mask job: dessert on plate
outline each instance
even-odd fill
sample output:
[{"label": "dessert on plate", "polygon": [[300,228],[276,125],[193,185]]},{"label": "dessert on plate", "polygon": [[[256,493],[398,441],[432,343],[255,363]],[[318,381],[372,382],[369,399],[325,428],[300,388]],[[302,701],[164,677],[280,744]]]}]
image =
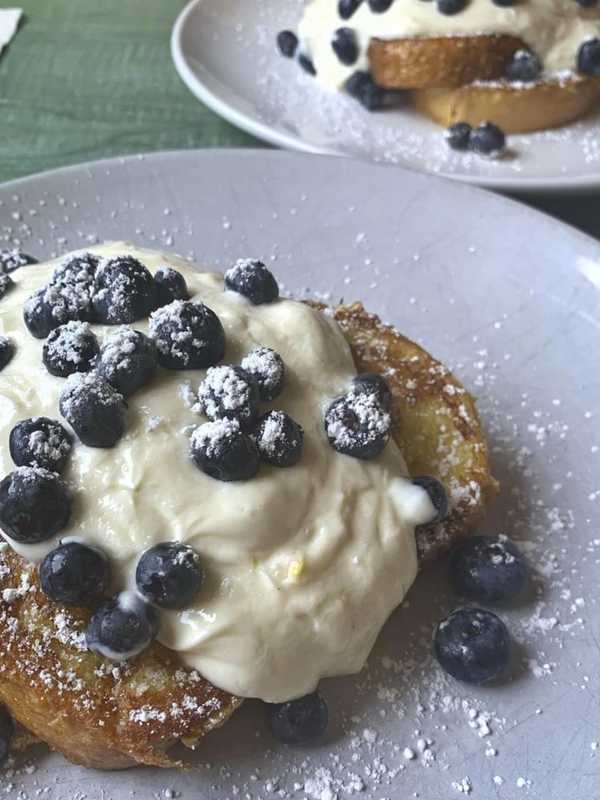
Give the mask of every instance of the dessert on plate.
[{"label": "dessert on plate", "polygon": [[421,565],[471,530],[498,489],[488,466],[487,447],[473,400],[456,378],[427,352],[355,304],[333,308],[281,298],[275,277],[259,260],[241,259],[223,275],[198,270],[181,258],[114,242],[37,265],[25,258],[0,259],[0,470],[0,699],[20,726],[20,743],[36,737],[80,765],[120,769],[134,764],[175,765],[168,749],[178,741],[194,748],[205,734],[225,722],[246,697],[272,703],[272,729],[285,741],[294,742],[299,714],[315,732],[322,728],[327,709],[315,692],[321,678],[360,671],[385,620],[402,601]]},{"label": "dessert on plate", "polygon": [[281,52],[288,57],[296,57],[301,67],[330,89],[347,91],[373,111],[401,98],[445,127],[462,121],[473,126],[489,121],[509,133],[533,131],[564,125],[600,106],[600,5],[594,0],[369,0],[307,0],[297,32],[282,31],[277,38]]}]

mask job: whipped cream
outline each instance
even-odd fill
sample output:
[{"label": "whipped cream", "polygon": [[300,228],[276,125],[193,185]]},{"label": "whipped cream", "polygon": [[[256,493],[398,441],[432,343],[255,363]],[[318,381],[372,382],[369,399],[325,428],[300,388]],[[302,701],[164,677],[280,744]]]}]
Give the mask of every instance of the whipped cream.
[{"label": "whipped cream", "polygon": [[[361,669],[386,618],[402,601],[418,570],[413,526],[429,521],[435,513],[427,494],[405,478],[407,466],[393,441],[376,461],[364,462],[336,453],[327,442],[322,423],[327,401],[346,390],[355,372],[351,351],[335,321],[299,302],[284,300],[256,307],[239,295],[225,291],[222,275],[199,272],[180,258],[117,243],[90,249],[99,256],[134,255],[152,271],[165,264],[182,272],[192,296],[205,302],[221,319],[228,340],[224,363],[239,363],[255,346],[269,346],[281,355],[287,368],[284,392],[266,408],[282,408],[303,426],[306,438],[300,464],[288,469],[262,466],[257,478],[238,484],[221,483],[199,472],[189,457],[189,434],[204,421],[192,400],[205,371],[159,371],[153,380],[130,398],[126,434],[112,449],[93,449],[76,442],[63,477],[75,492],[71,524],[55,539],[38,546],[11,545],[29,560],[39,560],[62,539],[73,537],[104,549],[112,562],[115,592],[135,589],[134,572],[140,553],[156,543],[177,539],[190,545],[200,554],[206,578],[195,604],[182,612],[160,612],[160,640],[215,685],[241,696],[280,702],[313,691],[321,677],[353,673]],[[57,403],[65,380],[51,376],[42,365],[42,341],[32,338],[22,320],[23,302],[51,277],[58,261],[13,272],[16,287],[0,302],[0,333],[12,336],[17,346],[15,358],[0,375],[0,469],[3,476],[13,469],[8,446],[9,431],[20,419],[40,415],[61,420]],[[116,328],[93,325],[101,344]],[[147,332],[147,319],[131,326]]]},{"label": "whipped cream", "polygon": [[[499,7],[490,0],[471,0],[463,11],[453,15],[445,15],[439,12],[435,3],[422,0],[395,0],[385,13],[373,13],[365,0],[349,20],[340,19],[337,0],[311,0],[306,6],[298,30],[302,51],[312,59],[317,71],[317,80],[332,88],[340,88],[355,70],[369,70],[368,48],[372,38],[388,40],[414,37],[467,36],[502,34],[520,38],[540,59],[546,75],[574,73],[578,49],[585,40],[600,36],[600,6],[584,9],[574,0],[522,0],[511,7]],[[360,53],[358,62],[350,67],[340,62],[331,46],[334,32],[340,27],[348,27],[355,31]]]}]

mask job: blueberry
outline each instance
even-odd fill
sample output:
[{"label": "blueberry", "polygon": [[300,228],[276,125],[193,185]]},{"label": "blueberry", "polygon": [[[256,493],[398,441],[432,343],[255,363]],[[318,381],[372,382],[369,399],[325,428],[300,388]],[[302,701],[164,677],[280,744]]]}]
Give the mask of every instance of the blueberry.
[{"label": "blueberry", "polygon": [[149,602],[161,608],[172,609],[183,609],[191,605],[200,590],[203,576],[199,556],[190,546],[176,542],[169,542],[159,544],[145,551],[139,560],[136,571],[136,582],[138,590]]},{"label": "blueberry", "polygon": [[0,707],[0,766],[2,766],[7,760],[10,753],[10,745],[12,737],[13,737],[15,728],[13,719],[4,707]]},{"label": "blueberry", "polygon": [[526,561],[516,545],[503,536],[488,537],[484,536],[474,536],[466,539],[455,547],[450,558],[450,568],[454,587],[458,593],[470,599],[486,603],[495,603],[508,601],[519,595],[527,584],[528,572]]},{"label": "blueberry", "polygon": [[221,322],[215,313],[201,302],[182,301],[178,300],[154,312],[150,319],[149,333],[157,348],[159,364],[168,369],[201,369],[216,365],[223,357],[225,350],[225,335]]},{"label": "blueberry", "polygon": [[432,504],[437,512],[435,518],[428,524],[438,523],[442,521],[448,516],[449,508],[448,496],[442,483],[436,478],[432,476],[418,476],[411,479],[413,483],[423,488],[428,494]]},{"label": "blueberry", "polygon": [[85,372],[91,369],[99,353],[100,348],[96,337],[87,322],[72,321],[56,328],[49,335],[43,347],[42,359],[49,373],[58,377],[67,377],[76,372]]},{"label": "blueberry", "polygon": [[175,300],[185,300],[189,299],[189,293],[185,279],[182,274],[174,269],[167,267],[160,267],[154,275],[155,295],[155,304],[156,308],[167,305]]},{"label": "blueberry", "polygon": [[46,287],[42,287],[26,300],[23,307],[23,316],[26,326],[31,334],[36,338],[45,339],[53,329],[61,323],[53,317],[52,309],[46,297]]},{"label": "blueberry", "polygon": [[198,397],[201,412],[212,421],[220,419],[236,419],[243,429],[250,429],[258,417],[259,390],[252,378],[240,367],[234,366],[218,366],[209,369],[199,388]]},{"label": "blueberry", "polygon": [[281,467],[289,467],[295,465],[300,459],[302,453],[304,434],[302,427],[283,411],[275,410],[263,416],[260,421],[255,433],[256,443],[262,460],[271,465]]},{"label": "blueberry", "polygon": [[451,149],[459,151],[465,151],[469,149],[471,133],[472,129],[471,125],[465,122],[457,122],[447,128],[444,134],[447,144]]},{"label": "blueberry", "polygon": [[108,324],[128,324],[148,316],[155,306],[155,293],[153,277],[146,267],[133,256],[119,256],[100,263],[95,276],[94,291],[92,300],[96,319],[100,322]]},{"label": "blueberry", "polygon": [[267,705],[268,723],[273,736],[280,741],[289,745],[301,745],[310,743],[321,737],[327,728],[328,720],[328,708],[326,702],[316,692],[298,699],[278,704],[271,704]]},{"label": "blueberry", "polygon": [[377,13],[382,13],[388,10],[391,6],[394,0],[368,0],[368,4],[372,12]]},{"label": "blueberry", "polygon": [[0,482],[0,527],[11,538],[18,542],[29,544],[34,544],[50,539],[67,525],[71,514],[71,495],[67,486],[56,474],[41,468],[20,466]]},{"label": "blueberry", "polygon": [[596,5],[597,1],[598,0],[576,0],[579,6],[583,7],[584,8],[590,8]]},{"label": "blueberry", "polygon": [[382,452],[389,440],[391,425],[391,416],[381,405],[374,394],[356,394],[350,393],[333,401],[325,414],[325,430],[330,443],[335,450],[343,454],[362,459],[373,459]]},{"label": "blueberry", "polygon": [[500,7],[510,7],[514,5],[515,5],[516,0],[492,0],[493,4]]},{"label": "blueberry", "polygon": [[15,353],[15,349],[13,341],[8,337],[4,336],[0,336],[0,371],[2,371],[11,361]]},{"label": "blueberry", "polygon": [[363,0],[338,0],[338,13],[341,19],[346,20],[350,19],[362,4]]},{"label": "blueberry", "polygon": [[291,30],[283,30],[277,34],[277,45],[282,55],[289,58],[293,58],[296,52],[298,45],[298,38]]},{"label": "blueberry", "polygon": [[253,440],[242,431],[237,421],[224,419],[216,422],[207,423],[198,427],[194,432],[191,438],[191,456],[198,468],[213,478],[227,482],[248,480],[258,472],[260,461],[258,450]]},{"label": "blueberry", "polygon": [[65,466],[72,449],[72,439],[70,435],[60,423],[46,417],[35,417],[20,421],[12,428],[9,438],[9,447],[11,456],[16,466],[24,466],[39,467],[54,472],[61,472]]},{"label": "blueberry", "polygon": [[313,62],[309,57],[304,54],[300,54],[298,57],[298,62],[301,68],[308,74],[312,76],[316,76],[317,72]]},{"label": "blueberry", "polygon": [[257,305],[273,302],[279,297],[279,287],[273,275],[261,261],[249,259],[239,259],[233,267],[225,273],[225,285],[226,289],[239,293],[248,299],[252,304]]},{"label": "blueberry", "polygon": [[149,381],[157,370],[157,352],[153,341],[140,332],[129,328],[121,328],[109,337],[102,346],[99,360],[97,364],[97,372],[115,388],[123,397],[128,397]]},{"label": "blueberry", "polygon": [[582,74],[592,76],[600,76],[600,38],[591,38],[581,44],[577,56],[577,69]]},{"label": "blueberry", "polygon": [[492,123],[488,122],[473,129],[470,138],[470,149],[478,154],[488,156],[496,156],[500,154],[504,151],[506,143],[506,138],[504,132],[497,126]]},{"label": "blueberry", "polygon": [[110,577],[108,560],[101,550],[73,541],[62,544],[47,554],[41,563],[39,570],[41,587],[45,595],[53,601],[72,605],[92,605],[102,598],[108,588]]},{"label": "blueberry", "polygon": [[104,378],[94,373],[84,375],[77,373],[70,377],[60,395],[59,407],[62,415],[72,427],[83,444],[92,447],[106,448],[113,447],[124,434],[126,406],[122,396]]},{"label": "blueberry", "polygon": [[511,651],[511,639],[505,624],[492,612],[476,608],[462,608],[453,612],[437,626],[434,639],[434,649],[437,660],[445,671],[458,680],[474,684],[481,684],[499,677],[505,670],[509,662]]},{"label": "blueberry", "polygon": [[14,288],[15,284],[10,275],[0,272],[0,299],[2,299],[10,290]]},{"label": "blueberry", "polygon": [[363,394],[374,394],[381,405],[385,410],[389,411],[392,406],[392,394],[387,380],[380,373],[362,373],[352,380],[352,384],[351,393],[356,395]]},{"label": "blueberry", "polygon": [[437,0],[437,8],[440,13],[446,15],[453,15],[462,12],[468,3],[468,0]]},{"label": "blueberry", "polygon": [[344,87],[348,94],[356,99],[369,111],[374,111],[383,108],[385,101],[385,91],[380,87],[375,84],[368,72],[360,71],[356,71],[347,80]]},{"label": "blueberry", "polygon": [[86,643],[89,648],[108,659],[115,661],[123,661],[134,657],[147,648],[158,633],[158,615],[152,607],[133,592],[125,592],[120,595],[102,604],[91,618],[86,631]]},{"label": "blueberry", "polygon": [[9,273],[21,267],[38,263],[38,260],[16,248],[9,250],[0,250],[0,273]]},{"label": "blueberry", "polygon": [[285,372],[284,364],[279,354],[270,348],[261,346],[254,349],[242,360],[241,367],[257,384],[261,401],[268,402],[276,398],[282,391]]},{"label": "blueberry", "polygon": [[355,31],[346,27],[342,27],[335,31],[332,41],[332,47],[340,62],[345,65],[350,66],[357,62],[359,55],[359,49]]},{"label": "blueberry", "polygon": [[509,81],[520,82],[530,82],[534,81],[539,77],[542,68],[538,57],[532,52],[528,50],[518,50],[513,56],[511,60],[506,66],[505,75]]}]

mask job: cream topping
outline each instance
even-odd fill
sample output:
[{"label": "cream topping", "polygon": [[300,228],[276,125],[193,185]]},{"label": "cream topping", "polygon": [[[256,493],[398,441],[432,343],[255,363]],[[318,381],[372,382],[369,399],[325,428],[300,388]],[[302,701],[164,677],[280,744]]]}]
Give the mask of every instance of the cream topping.
[{"label": "cream topping", "polygon": [[[435,2],[422,0],[395,0],[385,13],[373,13],[365,0],[348,21],[339,17],[337,0],[311,0],[306,6],[298,31],[302,49],[313,61],[317,71],[317,80],[332,88],[339,88],[355,70],[369,70],[368,49],[372,38],[388,40],[414,37],[465,36],[504,34],[521,38],[539,58],[547,75],[575,71],[577,53],[581,44],[588,39],[600,36],[600,6],[584,9],[574,0],[521,0],[512,7],[498,7],[490,0],[471,0],[463,11],[453,15],[445,15],[439,12]],[[342,65],[331,46],[334,33],[339,27],[348,27],[355,31],[360,53],[358,62],[351,66]]]},{"label": "cream topping", "polygon": [[[171,540],[186,542],[200,553],[207,578],[194,606],[181,612],[161,612],[160,640],[217,686],[242,696],[280,702],[312,691],[321,677],[360,671],[381,627],[413,582],[417,571],[414,525],[430,520],[434,513],[427,494],[407,480],[404,460],[393,441],[374,462],[363,462],[334,452],[323,431],[323,413],[328,400],[346,390],[355,371],[350,350],[335,321],[299,302],[284,300],[258,307],[224,288],[222,275],[199,272],[179,258],[118,243],[90,249],[100,255],[134,254],[152,271],[165,264],[183,272],[191,294],[211,307],[221,319],[228,339],[224,363],[237,363],[256,346],[269,346],[282,356],[287,371],[283,394],[265,408],[283,408],[305,428],[305,446],[300,464],[288,469],[263,466],[257,477],[245,483],[227,484],[211,479],[196,468],[188,455],[190,433],[205,420],[189,401],[206,372],[160,370],[154,379],[130,398],[126,436],[112,449],[93,449],[76,442],[64,475],[74,492],[74,510],[68,528],[52,541],[36,546],[12,545],[27,558],[37,560],[67,536],[102,547],[114,565],[114,591],[134,589],[133,573],[140,554],[155,543]],[[32,338],[22,320],[23,302],[52,276],[57,261],[15,271],[16,286],[0,303],[0,332],[13,337],[18,347],[14,359],[0,375],[0,467],[3,476],[13,469],[8,446],[9,431],[22,418],[43,415],[60,420],[57,401],[65,380],[51,376],[42,365],[42,341]],[[94,326],[101,343],[115,331],[114,327]],[[147,332],[147,319],[131,326]]]}]

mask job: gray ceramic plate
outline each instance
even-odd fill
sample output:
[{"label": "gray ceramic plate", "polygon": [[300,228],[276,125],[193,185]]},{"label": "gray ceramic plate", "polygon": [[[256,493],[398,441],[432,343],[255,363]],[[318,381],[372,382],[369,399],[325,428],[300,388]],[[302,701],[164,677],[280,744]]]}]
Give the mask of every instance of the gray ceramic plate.
[{"label": "gray ceramic plate", "polygon": [[275,38],[278,31],[296,26],[305,0],[192,0],[181,13],[173,29],[172,53],[175,64],[184,82],[199,99],[234,124],[262,139],[280,146],[314,153],[345,155],[404,166],[506,191],[557,192],[592,190],[600,187],[600,113],[571,126],[554,131],[511,137],[511,153],[502,160],[487,160],[475,156],[453,153],[446,145],[439,127],[409,109],[391,110],[376,114],[368,113],[354,101],[340,94],[323,90],[294,63],[280,57],[276,51]]},{"label": "gray ceramic plate", "polygon": [[596,243],[549,218],[498,197],[452,183],[351,161],[275,153],[210,151],[164,154],[103,162],[30,178],[0,187],[0,238],[42,257],[104,239],[127,238],[140,244],[170,249],[222,268],[242,254],[263,255],[290,292],[333,300],[357,298],[450,364],[477,396],[491,442],[494,469],[503,486],[501,498],[482,530],[507,532],[524,544],[536,574],[535,593],[518,607],[501,611],[518,642],[511,681],[475,690],[445,678],[429,656],[434,623],[458,602],[447,586],[444,564],[421,574],[405,607],[391,618],[363,675],[324,683],[332,720],[328,740],[317,748],[290,751],[275,744],[265,731],[261,705],[249,702],[224,729],[210,736],[195,758],[196,769],[186,773],[137,770],[121,774],[92,773],[67,764],[60,756],[37,755],[31,768],[0,779],[8,797],[93,800],[168,798],[343,800],[356,793],[368,800],[438,800],[469,792],[474,799],[532,797],[547,800],[589,800],[600,796],[600,713],[598,572],[600,560],[600,385],[598,374],[600,343],[600,250]]}]

